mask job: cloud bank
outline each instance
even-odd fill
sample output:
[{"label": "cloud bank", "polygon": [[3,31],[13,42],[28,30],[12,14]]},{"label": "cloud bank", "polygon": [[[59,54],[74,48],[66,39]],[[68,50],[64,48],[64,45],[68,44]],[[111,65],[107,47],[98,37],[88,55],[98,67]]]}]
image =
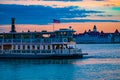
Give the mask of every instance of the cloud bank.
[{"label": "cloud bank", "polygon": [[[73,22],[119,22],[119,20],[107,20],[101,19],[99,20],[96,19],[92,20],[87,18],[91,16],[92,15],[93,15],[112,17],[112,15],[102,15],[106,12],[102,11],[94,10],[80,9],[80,7],[76,6],[72,6],[64,7],[54,8],[50,6],[36,5],[28,5],[30,6],[22,5],[13,5],[1,4],[0,7],[0,24],[8,24],[12,23],[10,21],[11,17],[12,17],[16,18],[17,22],[17,24],[49,24],[53,22],[52,20],[55,19],[62,20],[60,21],[64,23]],[[73,19],[71,18],[75,18],[77,17],[81,18],[79,20],[77,19]],[[65,19],[66,17],[67,19],[67,20]],[[85,19],[82,19],[83,18]]]}]

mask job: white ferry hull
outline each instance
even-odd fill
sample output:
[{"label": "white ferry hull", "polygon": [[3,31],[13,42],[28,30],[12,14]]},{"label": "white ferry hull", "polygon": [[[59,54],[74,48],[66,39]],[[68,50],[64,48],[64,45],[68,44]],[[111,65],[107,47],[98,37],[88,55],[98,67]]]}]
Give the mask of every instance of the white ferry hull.
[{"label": "white ferry hull", "polygon": [[45,55],[41,54],[37,55],[30,54],[24,55],[26,54],[0,54],[0,59],[78,59],[84,57],[82,56],[87,54],[55,54]]}]

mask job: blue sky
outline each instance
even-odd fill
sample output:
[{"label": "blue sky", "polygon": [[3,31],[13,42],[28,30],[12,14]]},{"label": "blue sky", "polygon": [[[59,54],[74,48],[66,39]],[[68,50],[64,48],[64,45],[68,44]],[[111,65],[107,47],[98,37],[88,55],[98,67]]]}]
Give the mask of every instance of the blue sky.
[{"label": "blue sky", "polygon": [[[32,5],[27,6],[23,5],[9,5],[3,4],[5,5],[0,5],[0,12],[1,10],[0,14],[1,16],[0,20],[0,24],[9,24],[10,22],[10,18],[13,17],[17,19],[17,23],[20,24],[47,24],[51,23],[53,19],[55,19],[62,20],[60,21],[65,23],[66,22],[93,22],[95,21],[96,23],[96,20],[84,19],[81,20],[80,18],[80,20],[72,19],[76,17],[84,18],[88,16],[90,16],[90,14],[94,14],[100,16],[101,13],[105,13],[103,11],[87,10],[86,9],[74,10],[75,9],[79,7],[75,6],[71,6],[62,8],[53,8],[49,6],[44,6],[38,5],[40,6]],[[116,21],[114,20],[97,20],[101,22],[102,21],[107,21],[105,22],[109,21],[111,22],[112,21]]]},{"label": "blue sky", "polygon": [[[57,19],[61,21],[62,23],[77,22],[119,22],[120,20],[118,17],[119,16],[120,16],[118,13],[120,9],[120,7],[119,6],[115,6],[115,2],[113,5],[110,3],[109,2],[105,4],[105,2],[108,0],[88,0],[88,5],[90,6],[87,6],[87,2],[84,0],[68,0],[60,1],[62,0],[44,1],[35,0],[35,2],[33,2],[27,1],[25,4],[24,0],[20,0],[16,1],[12,0],[11,1],[5,0],[1,1],[0,2],[0,24],[10,24],[10,18],[12,17],[16,18],[18,24],[51,24],[53,19]],[[98,5],[99,3],[100,1],[100,5]],[[90,4],[93,3],[93,5]],[[81,5],[84,4],[86,5]],[[105,7],[106,6],[108,7]]]}]

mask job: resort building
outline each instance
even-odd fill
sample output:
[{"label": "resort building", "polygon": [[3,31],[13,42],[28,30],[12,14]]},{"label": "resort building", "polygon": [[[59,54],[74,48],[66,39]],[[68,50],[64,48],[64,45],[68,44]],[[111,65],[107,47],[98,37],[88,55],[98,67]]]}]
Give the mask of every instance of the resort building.
[{"label": "resort building", "polygon": [[118,30],[117,30],[113,33],[104,33],[102,30],[101,32],[97,31],[97,28],[95,24],[92,31],[89,29],[87,32],[86,29],[84,33],[74,34],[75,40],[76,38],[76,43],[120,43],[120,34]]}]

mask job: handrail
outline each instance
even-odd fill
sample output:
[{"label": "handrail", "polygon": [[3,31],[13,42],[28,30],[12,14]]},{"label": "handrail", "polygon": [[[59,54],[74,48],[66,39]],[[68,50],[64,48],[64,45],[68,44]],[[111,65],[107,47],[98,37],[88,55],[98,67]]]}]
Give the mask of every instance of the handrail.
[{"label": "handrail", "polygon": [[14,42],[12,43],[16,42],[14,43],[19,42],[24,42],[22,43],[26,42],[29,43],[27,42],[31,43],[35,43],[34,42],[38,43],[42,42],[40,43],[44,42],[48,43],[55,42],[68,42],[67,38],[54,38],[40,39],[35,39],[29,38],[31,39],[0,39],[0,42],[5,43],[9,43]]},{"label": "handrail", "polygon": [[[25,54],[29,53],[28,54],[30,53],[35,54],[42,54],[40,53],[45,54],[43,53],[48,54],[75,54],[75,49],[54,49],[52,50],[0,50],[1,54],[3,51],[3,54],[12,54],[17,53],[22,54],[26,53]],[[77,52],[76,54],[78,54]]]}]

